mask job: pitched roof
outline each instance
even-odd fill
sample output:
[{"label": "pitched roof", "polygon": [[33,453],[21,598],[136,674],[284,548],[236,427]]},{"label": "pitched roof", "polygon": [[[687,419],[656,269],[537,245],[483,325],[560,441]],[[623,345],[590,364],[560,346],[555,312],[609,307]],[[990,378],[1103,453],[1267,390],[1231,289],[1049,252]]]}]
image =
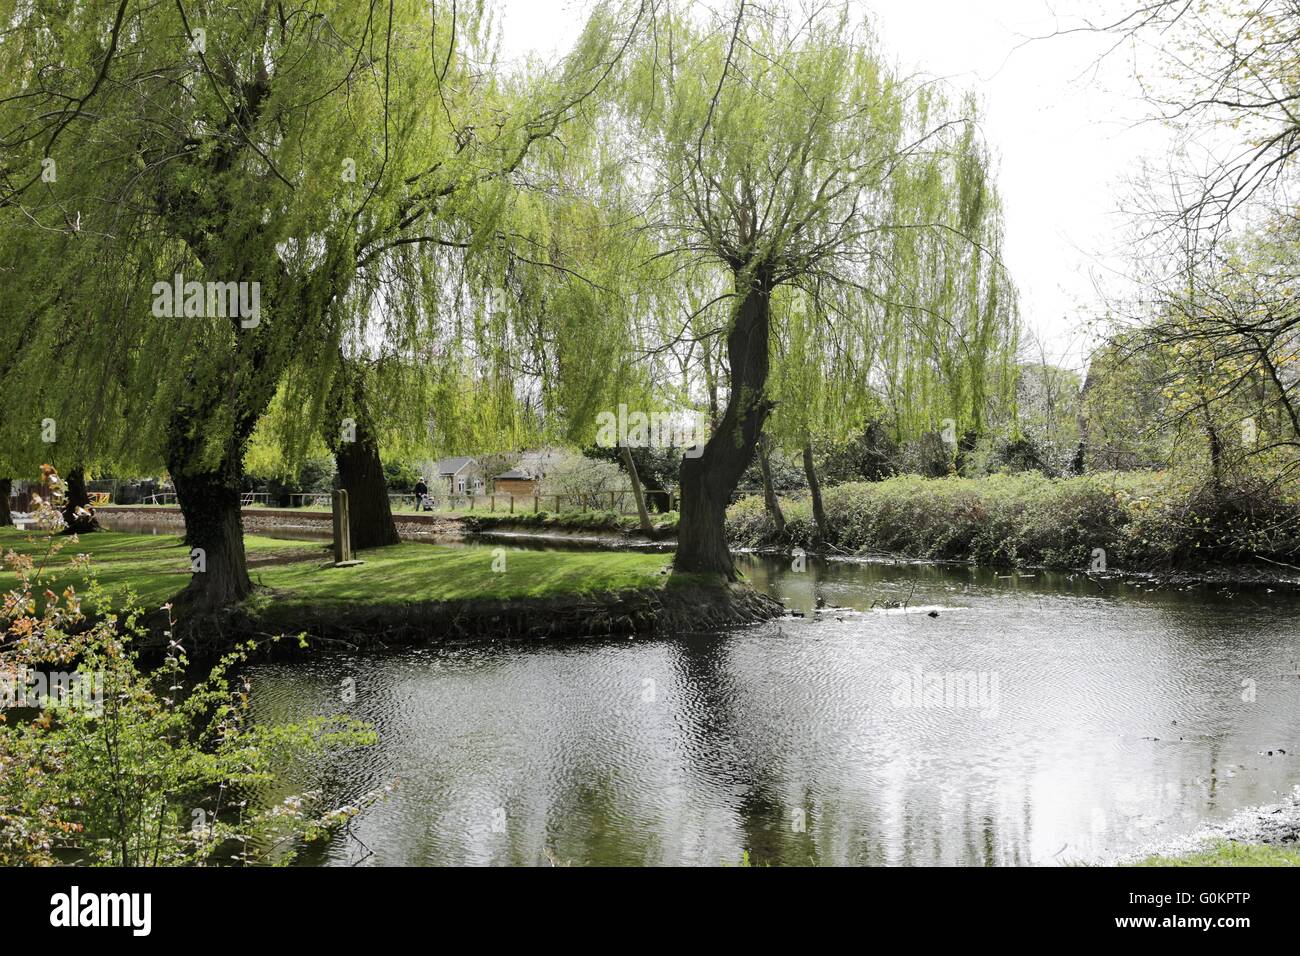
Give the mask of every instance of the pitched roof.
[{"label": "pitched roof", "polygon": [[440,477],[454,476],[465,468],[470,465],[475,464],[475,459],[471,457],[453,457],[440,460],[435,464],[436,471]]},{"label": "pitched roof", "polygon": [[553,459],[559,458],[559,452],[552,448],[545,448],[524,451],[514,466],[509,471],[493,476],[498,479],[508,479],[528,480],[543,478]]}]

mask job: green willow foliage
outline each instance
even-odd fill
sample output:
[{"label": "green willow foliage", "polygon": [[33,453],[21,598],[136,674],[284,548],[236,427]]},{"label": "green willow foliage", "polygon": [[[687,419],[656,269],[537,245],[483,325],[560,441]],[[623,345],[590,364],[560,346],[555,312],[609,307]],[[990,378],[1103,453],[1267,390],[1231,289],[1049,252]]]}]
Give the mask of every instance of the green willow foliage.
[{"label": "green willow foliage", "polygon": [[[830,7],[805,24],[745,4],[712,16],[683,4],[612,3],[595,7],[571,54],[554,70],[533,64],[510,76],[495,64],[492,19],[486,5],[324,1],[288,16],[250,0],[218,5],[0,1],[0,145],[0,236],[3,472],[26,473],[46,457],[122,472],[221,466],[242,458],[250,440],[298,462],[351,410],[335,393],[348,376],[388,455],[593,440],[597,415],[624,402],[638,408],[718,407],[727,388],[722,336],[730,321],[737,263],[769,262],[776,273],[771,389],[783,441],[846,432],[868,417],[885,417],[904,438],[950,418],[975,431],[1010,393],[1017,323],[1014,288],[1000,266],[1001,215],[972,101],[952,105],[936,90],[893,75],[867,26]],[[261,324],[250,329],[220,318],[154,317],[151,287],[179,272],[187,279],[260,282]],[[58,407],[56,445],[42,442],[40,423]]]},{"label": "green willow foliage", "polygon": [[784,444],[799,445],[812,436],[842,437],[874,417],[887,421],[901,440],[953,420],[959,433],[983,431],[992,417],[1012,415],[1019,324],[1016,291],[1001,261],[1002,219],[990,158],[978,135],[978,108],[972,97],[951,104],[932,84],[914,83],[892,74],[867,23],[854,23],[843,9],[829,7],[808,21],[741,4],[712,16],[681,4],[662,4],[626,65],[601,132],[625,173],[625,204],[636,210],[635,233],[652,247],[640,269],[647,291],[638,301],[628,359],[650,363],[663,398],[717,407],[726,385],[723,340],[739,300],[732,278],[765,269],[773,280],[770,397],[777,405],[769,428]]},{"label": "green willow foliage", "polygon": [[[989,157],[976,136],[978,112],[969,97],[949,122],[959,123],[960,134],[893,170],[888,223],[873,269],[846,282],[818,281],[787,296],[781,304],[786,316],[776,341],[772,391],[777,407],[768,430],[786,445],[799,445],[815,437],[841,441],[873,419],[889,425],[896,440],[909,440],[950,420],[957,434],[985,432],[992,417],[1009,417],[1013,409],[1019,325],[1016,291],[1001,262],[1002,222]],[[917,121],[932,123],[952,111],[932,90],[916,95]]]},{"label": "green willow foliage", "polygon": [[[555,72],[532,71],[526,84],[505,83],[493,61],[491,19],[484,4],[371,3],[325,2],[291,12],[249,0],[226,4],[6,3],[0,12],[9,28],[0,40],[0,135],[5,136],[0,199],[0,263],[10,295],[5,303],[6,405],[36,412],[5,417],[6,444],[25,467],[40,456],[39,408],[60,406],[60,428],[81,457],[155,468],[179,433],[209,467],[240,453],[253,425],[280,391],[277,435],[290,454],[300,453],[323,426],[340,363],[357,361],[371,370],[393,434],[410,436],[436,409],[444,421],[459,413],[464,381],[499,403],[513,390],[460,365],[460,355],[492,345],[490,322],[448,328],[447,304],[464,295],[464,274],[452,256],[426,254],[430,247],[476,255],[495,242],[512,193],[503,177],[570,118],[597,86],[622,42],[621,22],[599,7],[569,58]],[[161,318],[151,315],[152,285],[179,272],[187,279],[260,282],[261,322],[251,329],[221,318]],[[511,430],[511,414],[487,412],[469,433]],[[45,159],[53,160],[56,179],[40,180]]]}]

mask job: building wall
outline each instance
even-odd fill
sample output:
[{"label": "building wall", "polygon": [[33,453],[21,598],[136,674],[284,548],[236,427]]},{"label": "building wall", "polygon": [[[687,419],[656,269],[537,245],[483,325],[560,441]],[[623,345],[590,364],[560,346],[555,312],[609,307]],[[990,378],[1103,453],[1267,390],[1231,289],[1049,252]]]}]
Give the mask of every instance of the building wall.
[{"label": "building wall", "polygon": [[[481,471],[473,468],[468,468],[457,475],[439,478],[449,495],[483,494],[486,484],[483,479]],[[459,488],[462,479],[465,485],[463,490]]]},{"label": "building wall", "polygon": [[496,479],[494,483],[494,493],[501,495],[513,495],[517,497],[531,497],[537,493],[538,481],[526,479]]}]

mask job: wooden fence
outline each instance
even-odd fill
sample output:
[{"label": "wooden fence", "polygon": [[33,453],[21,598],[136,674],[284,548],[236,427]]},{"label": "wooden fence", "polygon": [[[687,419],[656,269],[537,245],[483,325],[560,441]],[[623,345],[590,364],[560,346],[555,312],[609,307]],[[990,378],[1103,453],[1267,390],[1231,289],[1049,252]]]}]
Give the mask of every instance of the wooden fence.
[{"label": "wooden fence", "polygon": [[[519,496],[508,494],[452,495],[449,500],[452,511],[462,508],[469,511],[482,510],[495,513],[499,510],[505,513],[538,513],[544,510],[553,513],[577,511],[581,512],[610,511],[621,514],[636,514],[635,498],[630,488],[617,490],[565,495],[537,495]],[[647,491],[643,491],[648,509],[654,510],[652,500],[666,505],[666,510],[671,511],[677,507],[677,495],[671,491]]]},{"label": "wooden fence", "polygon": [[[577,494],[553,495],[474,494],[449,496],[443,504],[434,506],[433,510],[459,510],[515,513],[612,511],[621,514],[636,514],[635,500],[631,488]],[[258,506],[298,508],[314,506],[329,507],[330,493],[295,493],[284,495],[246,492],[241,495],[241,506],[246,507]],[[674,491],[643,491],[647,506],[653,512],[657,505],[671,512],[678,507],[678,497]],[[390,503],[395,513],[414,510],[416,506],[415,495],[408,493],[389,493]],[[159,492],[141,497],[140,504],[152,506],[175,506],[177,502],[175,492]],[[92,497],[99,504],[111,504],[111,492],[93,492]],[[277,503],[287,498],[287,506]]]}]

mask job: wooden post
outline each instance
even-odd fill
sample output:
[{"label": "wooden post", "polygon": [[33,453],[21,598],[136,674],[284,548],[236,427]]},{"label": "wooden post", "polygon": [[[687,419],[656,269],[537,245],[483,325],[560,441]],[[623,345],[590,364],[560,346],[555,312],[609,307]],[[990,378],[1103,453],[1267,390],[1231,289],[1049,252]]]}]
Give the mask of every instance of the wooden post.
[{"label": "wooden post", "polygon": [[509,513],[512,514],[514,513],[514,505],[515,497],[512,492],[509,499]]},{"label": "wooden post", "polygon": [[533,496],[534,502],[534,513],[538,513],[540,505],[540,498],[537,494]]},{"label": "wooden post", "polygon": [[633,496],[636,506],[642,532],[650,537],[654,537],[654,531],[645,502],[638,474],[628,445],[621,445],[620,452],[624,466],[628,473],[631,483]]},{"label": "wooden post", "polygon": [[352,551],[348,510],[348,492],[343,489],[338,489],[333,492],[332,508],[334,567],[346,567],[358,565],[364,562],[354,559]]},{"label": "wooden post", "polygon": [[495,501],[496,495],[494,494],[490,496],[490,511],[495,512]]}]

